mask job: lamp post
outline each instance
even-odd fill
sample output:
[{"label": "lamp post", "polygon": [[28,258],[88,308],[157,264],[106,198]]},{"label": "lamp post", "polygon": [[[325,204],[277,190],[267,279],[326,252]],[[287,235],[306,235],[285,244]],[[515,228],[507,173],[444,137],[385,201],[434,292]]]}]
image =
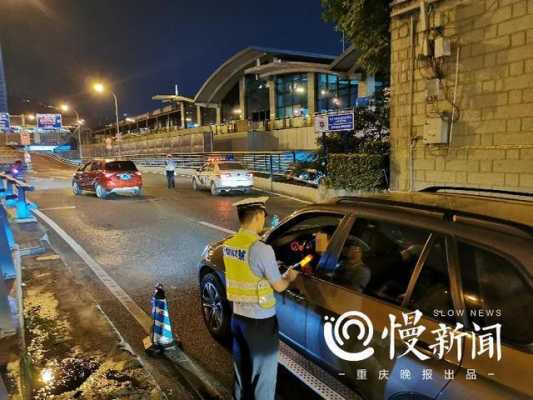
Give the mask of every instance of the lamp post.
[{"label": "lamp post", "polygon": [[81,126],[83,122],[80,118],[79,113],[73,108],[72,108],[67,104],[62,104],[58,107],[64,112],[67,112],[71,110],[75,115],[76,117],[77,128],[76,126],[75,132],[77,129],[77,131],[79,150],[80,161],[83,162],[82,144],[81,137]]},{"label": "lamp post", "polygon": [[[121,156],[121,136],[119,126],[119,119],[118,114],[119,116],[118,105],[118,99],[115,93],[111,91],[112,96],[113,96],[115,108],[116,126],[116,139],[118,143],[118,155]],[[105,92],[105,86],[101,83],[96,83],[93,85],[93,89],[96,93],[101,94]]]}]

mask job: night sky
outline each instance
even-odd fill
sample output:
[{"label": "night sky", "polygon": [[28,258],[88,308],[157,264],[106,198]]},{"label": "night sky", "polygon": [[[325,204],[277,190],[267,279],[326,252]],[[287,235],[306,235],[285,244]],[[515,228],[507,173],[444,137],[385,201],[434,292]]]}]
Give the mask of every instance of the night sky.
[{"label": "night sky", "polygon": [[93,126],[112,119],[112,96],[97,98],[88,91],[91,81],[99,78],[111,84],[119,99],[120,114],[135,115],[157,107],[161,104],[150,99],[154,94],[173,93],[174,84],[179,84],[180,94],[193,96],[207,77],[230,56],[248,46],[260,46],[337,55],[341,50],[340,38],[331,25],[324,23],[321,18],[320,0],[57,0],[0,0],[0,40],[3,50],[11,113],[43,111],[39,104],[55,104],[64,100],[76,107],[82,116],[90,119]]}]

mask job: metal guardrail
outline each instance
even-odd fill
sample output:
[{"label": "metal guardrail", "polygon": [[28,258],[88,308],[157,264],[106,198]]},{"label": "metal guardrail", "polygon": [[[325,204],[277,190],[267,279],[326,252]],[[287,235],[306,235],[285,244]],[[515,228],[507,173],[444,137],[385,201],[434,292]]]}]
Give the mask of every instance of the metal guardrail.
[{"label": "metal guardrail", "polygon": [[[294,151],[291,152],[222,152],[200,153],[185,153],[171,154],[179,169],[197,169],[210,160],[215,159],[238,162],[252,172],[263,173],[269,175],[279,175],[285,174],[291,165],[296,162],[296,155]],[[146,155],[140,154],[135,155],[122,156],[131,160],[140,166],[149,167],[164,167],[166,159],[166,154],[150,154]]]},{"label": "metal guardrail", "polygon": [[11,313],[8,297],[8,288],[5,282],[16,279],[17,281],[17,295],[19,314],[21,307],[20,272],[15,267],[12,251],[17,247],[9,223],[7,213],[4,207],[16,207],[16,216],[18,220],[26,220],[32,218],[30,207],[27,203],[25,195],[26,191],[32,191],[33,187],[4,173],[0,173],[0,198],[4,200],[4,204],[0,204],[0,313],[0,337],[10,336],[16,333],[16,328]]},{"label": "metal guardrail", "polygon": [[33,191],[34,187],[5,173],[0,173],[0,198],[5,199],[5,203],[8,208],[12,207],[16,207],[16,217],[18,220],[33,219],[31,208],[35,206],[30,204],[26,201],[26,192]]},{"label": "metal guardrail", "polygon": [[[67,157],[62,156],[63,153],[57,154],[59,153],[55,153],[48,151],[38,151],[34,153],[36,153],[55,160],[61,163],[66,164],[72,166],[79,166],[82,162],[78,159],[74,159]],[[63,154],[66,155],[72,155],[70,154]],[[79,157],[77,153],[76,155]]]}]

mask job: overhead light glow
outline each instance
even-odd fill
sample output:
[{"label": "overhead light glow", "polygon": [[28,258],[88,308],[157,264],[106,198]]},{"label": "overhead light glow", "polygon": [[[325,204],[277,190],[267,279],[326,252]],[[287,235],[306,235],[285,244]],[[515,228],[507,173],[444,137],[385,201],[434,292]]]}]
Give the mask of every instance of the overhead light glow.
[{"label": "overhead light glow", "polygon": [[105,86],[101,83],[95,83],[93,86],[93,90],[98,93],[103,93],[105,90]]}]

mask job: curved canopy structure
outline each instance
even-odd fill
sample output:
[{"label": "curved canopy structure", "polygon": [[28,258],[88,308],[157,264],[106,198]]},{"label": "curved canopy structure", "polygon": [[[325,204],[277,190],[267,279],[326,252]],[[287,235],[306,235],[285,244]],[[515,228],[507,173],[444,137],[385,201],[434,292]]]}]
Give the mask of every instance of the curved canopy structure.
[{"label": "curved canopy structure", "polygon": [[330,70],[343,73],[350,73],[363,72],[362,68],[357,62],[358,57],[360,52],[352,45],[345,51],[334,60],[330,65]]},{"label": "curved canopy structure", "polygon": [[259,66],[264,63],[277,63],[278,60],[285,61],[292,61],[306,63],[321,64],[327,66],[336,58],[332,56],[305,52],[283,50],[258,47],[249,47],[239,52],[229,59],[216,70],[204,83],[196,95],[194,101],[197,103],[220,103],[225,96],[234,86],[247,69],[254,66]]}]

